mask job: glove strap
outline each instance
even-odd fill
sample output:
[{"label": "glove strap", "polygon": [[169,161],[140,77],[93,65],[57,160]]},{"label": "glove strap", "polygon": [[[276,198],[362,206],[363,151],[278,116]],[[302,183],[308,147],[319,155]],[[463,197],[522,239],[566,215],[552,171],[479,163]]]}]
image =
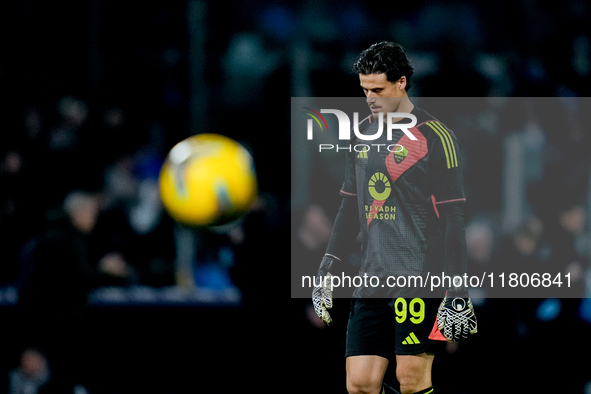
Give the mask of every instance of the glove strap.
[{"label": "glove strap", "polygon": [[447,292],[446,296],[449,298],[468,298],[469,296],[468,289],[464,283],[463,277],[457,275],[452,278],[452,283]]},{"label": "glove strap", "polygon": [[342,261],[337,257],[333,255],[329,254],[325,254],[322,260],[320,265],[319,272],[324,276],[329,272],[334,275],[336,274],[340,274],[342,270]]}]

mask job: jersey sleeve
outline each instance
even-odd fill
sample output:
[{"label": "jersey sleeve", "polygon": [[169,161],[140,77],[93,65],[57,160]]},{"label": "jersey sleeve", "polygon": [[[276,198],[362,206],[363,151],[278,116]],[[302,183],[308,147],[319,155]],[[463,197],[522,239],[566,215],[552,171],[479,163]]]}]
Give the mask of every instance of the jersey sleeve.
[{"label": "jersey sleeve", "polygon": [[440,206],[453,203],[465,203],[466,199],[464,191],[463,176],[459,145],[454,133],[448,129],[440,122],[428,122],[428,125],[433,131],[432,145],[430,149],[429,176],[433,202],[436,209]]},{"label": "jersey sleeve", "polygon": [[343,197],[341,206],[336,216],[331,235],[325,254],[333,256],[340,260],[342,260],[347,254],[352,244],[355,240],[359,232],[359,226],[357,210],[357,204],[355,199]]},{"label": "jersey sleeve", "polygon": [[342,187],[340,191],[340,195],[344,197],[357,197],[356,183],[355,168],[355,161],[354,157],[351,153],[347,153],[346,158],[345,167],[344,182]]}]

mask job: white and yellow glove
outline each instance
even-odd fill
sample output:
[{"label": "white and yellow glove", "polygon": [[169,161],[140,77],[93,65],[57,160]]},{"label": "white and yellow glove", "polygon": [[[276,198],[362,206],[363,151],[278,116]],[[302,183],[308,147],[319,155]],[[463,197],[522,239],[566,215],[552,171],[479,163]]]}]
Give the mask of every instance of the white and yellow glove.
[{"label": "white and yellow glove", "polygon": [[326,324],[330,326],[332,322],[332,319],[328,311],[333,307],[333,293],[331,287],[331,281],[332,275],[330,271],[335,268],[335,265],[339,264],[340,260],[334,256],[330,255],[325,255],[322,260],[318,271],[317,282],[320,286],[315,286],[312,293],[312,299],[315,312]]},{"label": "white and yellow glove", "polygon": [[467,288],[463,287],[456,287],[448,290],[439,308],[437,316],[437,324],[444,337],[449,341],[457,341],[461,339],[477,333],[477,321],[474,310]]}]

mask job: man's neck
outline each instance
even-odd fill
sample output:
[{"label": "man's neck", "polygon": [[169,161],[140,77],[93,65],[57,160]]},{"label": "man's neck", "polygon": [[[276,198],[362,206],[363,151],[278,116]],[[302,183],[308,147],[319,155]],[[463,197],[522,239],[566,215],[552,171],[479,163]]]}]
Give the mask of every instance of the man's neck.
[{"label": "man's neck", "polygon": [[408,97],[409,96],[405,96],[401,99],[400,103],[396,112],[400,112],[411,113],[414,108],[414,106]]},{"label": "man's neck", "polygon": [[[414,108],[414,106],[408,97],[409,96],[404,96],[400,101],[399,105],[398,106],[393,112],[411,113]],[[392,121],[394,123],[398,122],[403,119],[405,118],[403,117],[399,117],[401,118],[393,118]],[[376,120],[378,120],[379,113],[374,113],[372,117]],[[386,122],[387,117],[387,113],[383,113],[383,121]]]}]

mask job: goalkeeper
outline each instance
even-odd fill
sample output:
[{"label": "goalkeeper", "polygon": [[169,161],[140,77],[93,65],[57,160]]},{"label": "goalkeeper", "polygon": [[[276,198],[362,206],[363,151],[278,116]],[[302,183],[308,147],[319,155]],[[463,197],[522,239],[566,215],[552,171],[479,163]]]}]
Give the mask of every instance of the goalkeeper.
[{"label": "goalkeeper", "polygon": [[[344,252],[360,233],[362,244],[362,262],[359,275],[376,276],[382,280],[390,276],[423,275],[428,272],[443,272],[451,278],[460,277],[467,272],[464,221],[465,200],[459,146],[454,133],[432,116],[412,103],[408,97],[413,69],[402,47],[396,43],[382,42],[373,45],[361,53],[355,65],[371,114],[359,124],[359,132],[368,135],[377,135],[380,119],[386,120],[386,112],[408,112],[417,118],[416,126],[408,129],[416,139],[412,139],[400,129],[395,129],[389,141],[384,133],[371,144],[395,145],[395,149],[388,149],[347,152],[344,183],[340,193],[343,197],[326,253],[320,265],[318,276],[323,277],[342,274]],[[347,329],[346,350],[347,389],[350,394],[365,393],[398,393],[383,382],[388,363],[394,362],[401,393],[434,393],[431,370],[435,354],[445,346],[446,341],[456,341],[476,332],[476,319],[467,288],[457,280],[427,297],[417,289],[397,289],[386,286],[358,287],[354,289]],[[315,287],[312,295],[315,311],[327,324],[331,323],[330,309],[333,303],[331,288]]]}]

